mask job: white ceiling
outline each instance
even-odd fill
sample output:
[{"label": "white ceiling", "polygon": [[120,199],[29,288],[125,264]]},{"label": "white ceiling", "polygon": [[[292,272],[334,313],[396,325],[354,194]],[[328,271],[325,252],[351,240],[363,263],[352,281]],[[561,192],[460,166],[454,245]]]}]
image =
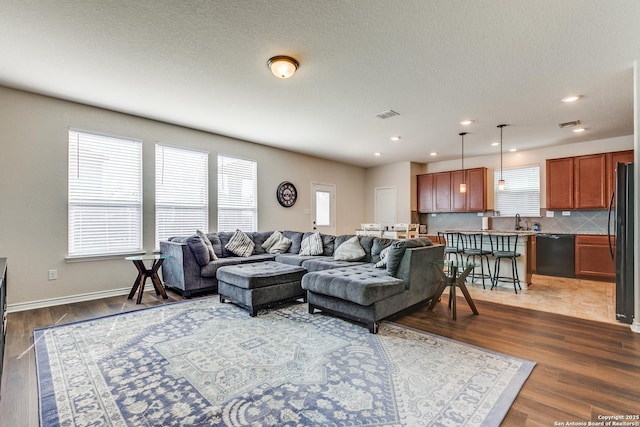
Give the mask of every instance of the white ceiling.
[{"label": "white ceiling", "polygon": [[[335,160],[365,167],[403,161],[425,162],[460,158],[460,131],[470,132],[465,139],[465,157],[500,152],[489,144],[500,139],[496,124],[505,123],[504,148],[524,149],[633,134],[633,61],[640,58],[640,0],[342,0],[162,0],[109,1],[99,0],[0,0],[0,84]],[[270,74],[265,63],[272,55],[293,55],[301,64],[293,78],[281,81]],[[589,129],[579,136],[557,124],[578,119]],[[559,99],[568,94],[581,94],[584,98],[573,104],[562,104]],[[401,115],[385,120],[374,117],[391,108]],[[468,117],[476,121],[465,129],[458,122]],[[401,142],[390,142],[392,135],[402,135]]]}]

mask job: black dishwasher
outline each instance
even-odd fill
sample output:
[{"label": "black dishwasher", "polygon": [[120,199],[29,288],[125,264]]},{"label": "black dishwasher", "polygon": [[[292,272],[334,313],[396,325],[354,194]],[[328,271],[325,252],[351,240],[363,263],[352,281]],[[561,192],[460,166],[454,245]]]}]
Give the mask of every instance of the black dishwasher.
[{"label": "black dishwasher", "polygon": [[536,274],[554,276],[573,278],[575,277],[575,234],[562,234],[540,233],[536,235]]}]

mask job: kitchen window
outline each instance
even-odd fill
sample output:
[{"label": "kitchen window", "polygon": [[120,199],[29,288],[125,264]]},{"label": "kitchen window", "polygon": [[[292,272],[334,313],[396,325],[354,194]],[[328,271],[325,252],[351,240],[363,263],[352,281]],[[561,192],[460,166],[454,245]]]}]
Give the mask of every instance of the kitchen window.
[{"label": "kitchen window", "polygon": [[77,130],[69,129],[68,174],[68,257],[74,258],[124,254],[142,252],[142,141],[138,139],[112,136]]},{"label": "kitchen window", "polygon": [[197,230],[208,232],[208,152],[156,144],[155,149],[155,181],[156,186],[155,203],[155,234],[156,238],[155,247],[159,249],[159,241],[167,239],[172,236],[192,235]]},{"label": "kitchen window", "polygon": [[244,231],[255,231],[257,227],[257,162],[250,160],[222,155],[218,155],[218,231],[233,231],[237,229]]},{"label": "kitchen window", "polygon": [[[530,165],[510,168],[494,169],[494,210],[499,212],[500,216],[515,216],[517,213],[524,217],[540,217],[540,165]],[[505,181],[505,190],[498,190],[498,182],[501,176]]]}]

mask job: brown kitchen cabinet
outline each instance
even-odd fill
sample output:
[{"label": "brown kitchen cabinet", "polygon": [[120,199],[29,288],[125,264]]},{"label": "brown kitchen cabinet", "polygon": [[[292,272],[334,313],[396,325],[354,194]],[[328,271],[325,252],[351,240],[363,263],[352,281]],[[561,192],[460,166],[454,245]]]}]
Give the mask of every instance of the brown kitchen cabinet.
[{"label": "brown kitchen cabinet", "polygon": [[[575,269],[576,277],[596,280],[611,281],[615,281],[615,262],[611,256],[608,239],[610,238],[605,235],[576,235],[575,248]],[[612,245],[615,254],[614,242],[612,237]]]},{"label": "brown kitchen cabinet", "polygon": [[546,160],[546,175],[547,209],[552,210],[593,209],[608,209],[611,195],[615,186],[615,171],[617,162],[633,162],[633,150],[622,151]]},{"label": "brown kitchen cabinet", "polygon": [[608,187],[607,194],[610,195],[615,192],[616,182],[616,169],[617,163],[634,163],[634,150],[625,150],[627,151],[622,151],[607,153],[607,189]]},{"label": "brown kitchen cabinet", "polygon": [[574,209],[573,198],[573,182],[574,178],[573,165],[573,158],[569,157],[570,158],[550,159],[546,160],[546,209],[550,210],[557,209]]},{"label": "brown kitchen cabinet", "polygon": [[607,185],[607,169],[606,154],[597,154],[593,155],[579,156],[573,158],[574,166],[574,209],[606,209],[608,206],[609,197]]},{"label": "brown kitchen cabinet", "polygon": [[[486,198],[487,168],[474,168],[469,169],[418,175],[417,180],[418,202],[418,211],[422,213],[441,212],[481,212],[486,210]],[[467,186],[467,193],[459,193],[459,186],[464,180]]]}]

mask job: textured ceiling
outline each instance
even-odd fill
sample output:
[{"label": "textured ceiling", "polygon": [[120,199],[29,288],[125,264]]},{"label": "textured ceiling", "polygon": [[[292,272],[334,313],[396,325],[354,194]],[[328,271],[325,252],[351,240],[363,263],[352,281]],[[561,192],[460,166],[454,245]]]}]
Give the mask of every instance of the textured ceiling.
[{"label": "textured ceiling", "polygon": [[[358,1],[262,0],[240,1],[218,0],[131,1],[77,0],[0,0],[0,84],[353,164],[367,166],[404,161],[426,162],[460,157],[459,131],[466,131],[465,156],[498,153],[490,143],[499,139],[498,123],[510,124],[504,131],[504,148],[524,149],[633,134],[633,61],[640,58],[640,0],[446,0]],[[301,63],[297,74],[287,81],[274,78],[266,67],[267,58],[282,54],[293,56]],[[589,130],[579,135],[558,127],[559,123],[579,119]],[[573,105],[559,102],[567,94],[580,94],[584,97]],[[391,108],[401,115],[384,121],[374,116]],[[464,130],[458,122],[468,117],[476,121]],[[402,135],[401,142],[390,142],[392,135]],[[428,155],[433,151],[440,153],[435,159]]]}]

